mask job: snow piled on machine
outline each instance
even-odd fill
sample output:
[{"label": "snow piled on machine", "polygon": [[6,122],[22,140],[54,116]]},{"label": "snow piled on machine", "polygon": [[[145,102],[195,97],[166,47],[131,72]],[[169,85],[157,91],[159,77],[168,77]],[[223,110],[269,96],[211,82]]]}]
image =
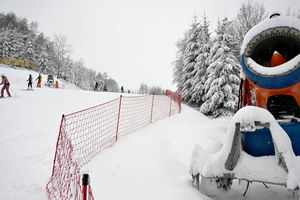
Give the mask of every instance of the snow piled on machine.
[{"label": "snow piled on machine", "polygon": [[246,48],[250,41],[256,36],[262,32],[274,27],[288,27],[300,30],[300,26],[299,19],[293,17],[285,16],[284,16],[279,13],[277,13],[281,16],[277,16],[271,17],[272,15],[260,23],[258,24],[248,31],[244,38],[243,44],[242,44],[240,53],[242,54],[240,55],[244,54]]},{"label": "snow piled on machine", "polygon": [[[257,180],[285,185],[292,190],[300,186],[300,158],[295,155],[292,148],[291,142],[288,136],[280,126],[270,112],[261,108],[252,106],[248,106],[239,110],[232,119],[228,128],[226,141],[220,150],[216,152],[207,152],[197,145],[195,146],[192,158],[190,171],[191,175],[200,174],[205,177],[214,177],[219,176],[221,177],[225,174],[234,174],[234,177],[240,179],[245,179],[256,181]],[[254,157],[242,151],[236,167],[231,171],[225,169],[225,163],[231,151],[236,127],[236,123],[240,123],[242,127],[251,131],[254,126],[255,121],[259,121],[262,123],[268,123],[270,124],[269,128],[272,135],[277,156],[270,156]],[[284,160],[285,163],[288,170],[287,171],[278,164]],[[283,160],[279,160],[278,158],[283,158]]]},{"label": "snow piled on machine", "polygon": [[256,72],[261,75],[266,76],[276,76],[288,73],[295,69],[295,66],[299,66],[298,65],[300,62],[300,55],[297,56],[291,60],[285,63],[275,67],[270,67],[268,68],[258,64],[251,58],[247,58],[247,63],[250,69],[254,70]]}]

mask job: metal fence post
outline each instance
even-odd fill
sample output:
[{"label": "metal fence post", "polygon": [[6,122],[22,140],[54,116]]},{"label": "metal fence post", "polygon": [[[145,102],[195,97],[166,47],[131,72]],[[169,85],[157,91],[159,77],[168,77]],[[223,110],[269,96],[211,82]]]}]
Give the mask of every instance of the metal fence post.
[{"label": "metal fence post", "polygon": [[182,108],[182,104],[181,95],[178,95],[178,99],[179,111],[178,113],[181,113]]},{"label": "metal fence post", "polygon": [[152,101],[151,110],[150,123],[152,123],[153,112],[154,100],[154,93],[152,96]]},{"label": "metal fence post", "polygon": [[172,96],[173,96],[171,92],[170,94],[170,105],[169,112],[169,116],[171,116],[171,112],[172,102]]},{"label": "metal fence post", "polygon": [[83,174],[82,183],[82,195],[83,199],[82,197],[83,200],[87,200],[87,189],[90,181],[89,180],[89,175],[87,174]]},{"label": "metal fence post", "polygon": [[120,119],[121,105],[122,99],[122,95],[120,95],[119,108],[118,114],[117,125],[116,133],[116,137],[115,141],[119,140],[118,139],[119,124]]},{"label": "metal fence post", "polygon": [[56,149],[54,158],[53,162],[52,175],[54,175],[55,164],[57,155],[57,151],[61,136],[62,132],[62,128],[65,117],[65,116],[63,113],[61,120],[60,126],[59,129],[59,133],[58,138],[56,144]]}]

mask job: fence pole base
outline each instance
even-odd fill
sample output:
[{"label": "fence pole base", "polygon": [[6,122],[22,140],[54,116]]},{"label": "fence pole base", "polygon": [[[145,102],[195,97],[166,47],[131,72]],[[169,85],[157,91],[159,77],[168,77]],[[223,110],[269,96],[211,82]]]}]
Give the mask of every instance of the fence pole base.
[{"label": "fence pole base", "polygon": [[86,200],[87,200],[87,196],[88,194],[87,189],[90,181],[89,180],[89,175],[87,174],[83,174],[82,183],[82,187],[83,185],[82,190],[82,194],[83,198],[81,199]]}]

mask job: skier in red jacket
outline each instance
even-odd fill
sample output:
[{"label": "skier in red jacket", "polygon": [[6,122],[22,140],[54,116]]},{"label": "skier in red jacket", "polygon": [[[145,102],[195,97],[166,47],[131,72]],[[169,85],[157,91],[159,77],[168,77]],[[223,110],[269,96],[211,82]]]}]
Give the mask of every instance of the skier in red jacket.
[{"label": "skier in red jacket", "polygon": [[4,97],[4,91],[5,89],[9,97],[11,97],[11,95],[9,91],[10,84],[7,78],[4,74],[1,75],[2,81],[0,84],[1,86],[3,83],[3,86],[1,90],[1,97]]}]

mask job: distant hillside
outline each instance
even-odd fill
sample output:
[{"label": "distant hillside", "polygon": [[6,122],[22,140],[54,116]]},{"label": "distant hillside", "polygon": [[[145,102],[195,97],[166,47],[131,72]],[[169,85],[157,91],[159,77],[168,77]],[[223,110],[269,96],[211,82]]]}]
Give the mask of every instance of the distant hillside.
[{"label": "distant hillside", "polygon": [[[12,67],[7,65],[1,64],[0,65],[0,74],[5,74],[9,80],[11,85],[12,86],[10,86],[13,91],[16,90],[20,90],[27,89],[27,85],[28,83],[27,81],[29,77],[29,74],[31,74],[34,80],[36,79],[39,73],[39,72],[29,69],[17,67]],[[60,79],[55,78],[55,82],[57,79],[59,82],[59,89],[80,89],[80,88],[73,84]],[[47,81],[47,75],[45,74],[41,74],[42,76],[42,87],[48,87],[44,85]],[[36,81],[34,81],[33,83],[34,89],[36,86]]]},{"label": "distant hillside", "polygon": [[86,90],[93,90],[97,81],[99,86],[98,91],[108,91],[115,92],[119,91],[118,83],[105,72],[96,72],[95,70],[89,69],[81,60],[77,61],[70,59],[72,50],[70,43],[68,44],[66,36],[60,34],[56,35],[51,39],[38,30],[38,22],[30,22],[25,18],[16,16],[16,14],[12,12],[8,13],[0,13],[0,64],[5,64],[26,67],[34,69],[36,71],[46,74],[51,74],[60,79],[73,83],[79,87]]}]

